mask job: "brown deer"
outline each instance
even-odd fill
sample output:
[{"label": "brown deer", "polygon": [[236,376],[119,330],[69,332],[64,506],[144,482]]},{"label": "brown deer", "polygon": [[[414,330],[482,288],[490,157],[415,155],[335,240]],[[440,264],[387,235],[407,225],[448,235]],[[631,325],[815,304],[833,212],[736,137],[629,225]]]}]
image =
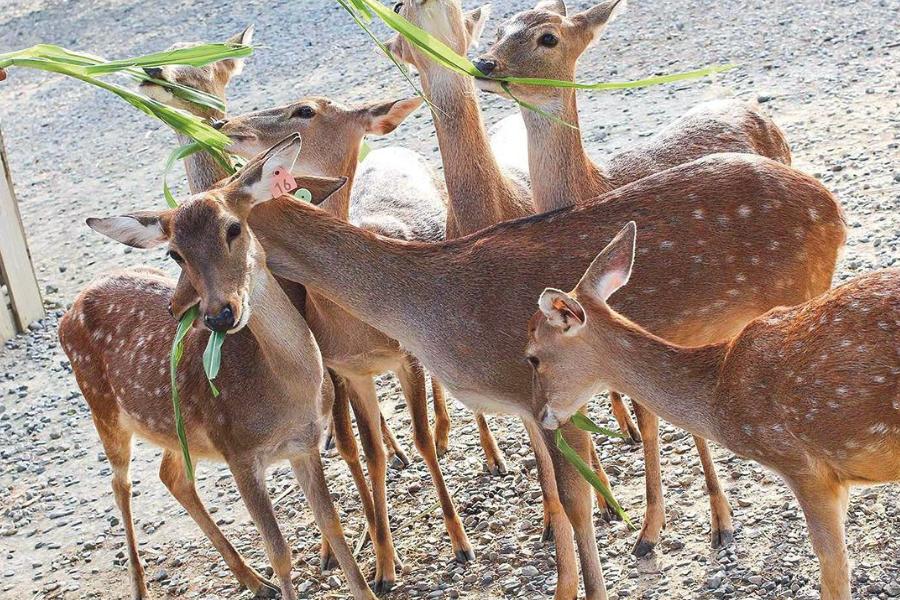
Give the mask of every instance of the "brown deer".
[{"label": "brown deer", "polygon": [[[460,239],[434,244],[399,242],[358,229],[312,206],[278,200],[255,207],[249,222],[265,247],[270,267],[279,276],[304,283],[395,340],[422,361],[458,399],[472,409],[518,415],[524,420],[537,454],[539,477],[548,495],[558,493],[558,504],[550,504],[558,567],[557,600],[576,598],[578,582],[572,534],[574,527],[588,599],[606,599],[591,513],[591,489],[555,448],[551,435],[540,431],[532,404],[531,370],[522,358],[526,324],[534,311],[533,302],[549,280],[573,287],[595,254],[590,246],[601,247],[629,220],[640,220],[648,232],[637,252],[649,265],[633,282],[632,293],[621,295],[617,308],[648,329],[683,343],[703,344],[734,334],[749,320],[776,306],[798,304],[828,289],[846,233],[841,211],[834,197],[816,180],[777,162],[753,155],[718,154],[656,174],[608,193],[592,202],[506,223]],[[563,435],[584,458],[590,455],[588,434],[566,425]]]},{"label": "brown deer", "polygon": [[[244,561],[210,517],[187,475],[176,434],[168,367],[175,325],[169,312],[177,318],[199,302],[198,322],[210,330],[231,333],[222,348],[223,369],[216,383],[222,393],[214,399],[205,378],[201,358],[209,333],[198,326],[188,333],[177,381],[192,459],[222,460],[229,465],[242,498],[261,535],[284,598],[297,598],[291,579],[291,551],[278,526],[265,484],[265,469],[277,460],[289,460],[311,507],[318,526],[336,554],[355,598],[374,600],[347,544],[324,477],[318,448],[322,425],[331,410],[333,392],[312,333],[265,265],[265,252],[246,224],[252,205],[271,199],[273,174],[287,170],[299,151],[299,141],[293,137],[248,164],[218,189],[192,196],[175,209],[139,212],[110,218],[88,220],[89,227],[132,247],[149,248],[168,243],[169,255],[182,267],[181,284],[177,287],[162,271],[140,267],[103,275],[82,292],[60,323],[59,337],[86,400],[114,474],[113,488],[126,530],[133,599],[148,598],[132,520],[130,466],[132,441],[135,434],[164,449],[159,477],[213,543],[241,584],[257,595],[271,597],[278,591]],[[318,202],[335,192],[346,180],[310,178],[301,181]]]},{"label": "brown deer", "polygon": [[534,367],[534,400],[544,427],[557,428],[599,387],[609,385],[625,392],[671,422],[706,439],[714,440],[737,454],[756,461],[779,473],[795,494],[806,516],[811,541],[821,567],[821,597],[825,600],[851,600],[848,558],[844,533],[850,486],[900,480],[900,402],[897,392],[900,363],[896,349],[900,326],[900,269],[883,270],[857,277],[798,306],[774,309],[752,321],[729,339],[705,346],[685,347],[655,336],[609,306],[608,298],[629,281],[635,259],[635,225],[631,222],[593,262],[570,294],[548,288],[540,297],[540,309],[529,325],[528,359]]},{"label": "brown deer", "polygon": [[[346,311],[339,302],[318,294],[315,287],[308,288],[305,314],[320,346],[326,366],[343,376],[357,399],[354,404],[363,419],[373,419],[376,425],[381,415],[373,376],[389,370],[398,376],[412,416],[414,443],[429,468],[442,507],[444,520],[457,561],[467,562],[475,556],[441,473],[435,442],[429,426],[424,372],[418,360],[403,349],[400,344]],[[241,115],[215,125],[234,141],[228,150],[243,156],[252,156],[293,132],[302,135],[304,148],[292,172],[347,177],[351,184],[356,174],[359,149],[366,134],[383,135],[391,132],[422,103],[419,98],[368,103],[350,107],[324,97],[307,97],[287,105]],[[321,205],[329,214],[380,235],[429,242],[442,240],[446,207],[436,171],[418,154],[402,148],[390,147],[372,151],[359,168],[361,183],[334,195]],[[395,581],[395,557],[388,520],[385,471],[370,466],[370,475],[375,492],[377,573],[376,590],[389,590]],[[436,427],[443,435],[442,443],[445,450],[449,423],[441,387],[435,383]],[[370,458],[375,464],[384,465],[383,456]]]},{"label": "brown deer", "polygon": [[[532,110],[521,110],[528,133],[529,154],[535,206],[541,212],[589,200],[606,192],[659,171],[716,152],[748,152],[790,164],[790,153],[782,133],[770,118],[745,103],[734,100],[718,100],[700,105],[645,142],[615,156],[602,167],[593,163],[583,147],[580,131],[563,126]],[[500,26],[495,44],[474,63],[483,73],[496,76],[545,78],[574,81],[578,59],[598,38],[607,25],[625,9],[626,0],[609,0],[569,17],[564,0],[545,0],[534,9],[516,14]],[[658,418],[639,405],[635,406],[641,436],[637,433],[618,392],[610,390],[613,412],[621,426],[636,440],[643,438],[646,468],[647,504],[642,530],[634,546],[634,553],[640,557],[649,553],[659,541],[665,522],[665,507],[659,463]],[[534,86],[511,85],[514,95],[577,127],[578,115],[575,90]],[[719,485],[710,453],[703,439],[695,438],[705,472],[713,522],[730,523],[730,506]],[[506,95],[498,81],[478,80],[481,90]],[[729,532],[725,538],[712,538],[713,548],[730,542]]]}]

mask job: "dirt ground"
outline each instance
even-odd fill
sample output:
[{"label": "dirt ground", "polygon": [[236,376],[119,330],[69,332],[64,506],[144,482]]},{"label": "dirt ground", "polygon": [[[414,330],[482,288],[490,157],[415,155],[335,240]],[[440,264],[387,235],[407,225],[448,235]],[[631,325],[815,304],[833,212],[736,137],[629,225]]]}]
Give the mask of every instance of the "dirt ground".
[{"label": "dirt ground", "polygon": [[[125,598],[129,593],[123,531],[110,488],[110,472],[85,404],[55,337],[59,317],[91,277],[121,265],[150,264],[173,270],[161,251],[135,253],[88,230],[84,218],[162,206],[161,171],[175,136],[114,96],[59,76],[14,69],[0,86],[0,117],[27,233],[49,315],[31,331],[0,347],[0,598]],[[815,175],[837,195],[848,214],[851,235],[837,273],[840,279],[896,263],[900,185],[900,48],[897,0],[786,0],[775,2],[636,0],[579,64],[583,82],[633,78],[734,60],[743,67],[713,80],[623,92],[579,95],[585,146],[599,160],[652,133],[703,99],[732,96],[758,102],[787,133],[797,168]],[[348,102],[408,96],[411,90],[333,0],[224,3],[202,0],[150,3],[133,0],[4,0],[0,16],[0,53],[46,42],[116,58],[161,50],[176,41],[220,41],[253,22],[259,47],[229,91],[229,111],[235,114],[319,93]],[[628,553],[635,536],[620,523],[597,522],[601,556],[611,599],[817,598],[818,569],[797,502],[775,476],[717,449],[717,467],[735,511],[736,544],[718,553],[708,548],[709,513],[700,465],[688,436],[667,426],[663,434],[668,527],[658,550],[640,561]],[[454,564],[425,464],[417,457],[410,467],[389,472],[391,515],[397,546],[406,567],[391,598],[551,598],[556,583],[552,547],[540,542],[540,496],[525,432],[512,418],[491,419],[511,472],[494,478],[484,470],[475,425],[467,409],[453,404],[451,450],[441,463],[478,558],[466,567]],[[157,479],[159,451],[138,442],[134,462],[134,512],[153,597],[248,598],[204,536]],[[854,491],[848,527],[855,598],[900,597],[900,514],[894,485]],[[310,512],[286,464],[270,471],[269,484],[281,524],[294,550],[295,584],[305,598],[345,598],[343,579],[318,575],[318,538]],[[199,487],[217,521],[249,561],[261,570],[268,566],[262,546],[225,467],[207,463],[198,468]],[[601,455],[624,507],[639,522],[643,509],[643,462],[640,447],[598,439]],[[355,541],[364,530],[360,506],[347,469],[338,458],[326,459],[327,474],[349,536]],[[430,116],[422,109],[389,137],[370,140],[371,145],[405,144],[440,163]],[[415,453],[395,378],[380,379],[384,411],[412,457]],[[497,0],[484,37],[504,18],[531,3]],[[502,99],[481,97],[489,125],[516,108]],[[590,407],[596,421],[613,425],[605,400]],[[373,567],[370,545],[359,554],[364,571]]]}]

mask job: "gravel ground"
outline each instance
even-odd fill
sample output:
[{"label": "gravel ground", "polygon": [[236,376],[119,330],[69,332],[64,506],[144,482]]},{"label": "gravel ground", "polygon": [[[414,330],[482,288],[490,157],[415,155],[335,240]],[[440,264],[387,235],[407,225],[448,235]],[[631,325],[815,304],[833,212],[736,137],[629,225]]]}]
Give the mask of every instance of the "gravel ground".
[{"label": "gravel ground", "polygon": [[[174,140],[171,133],[108,94],[58,76],[15,70],[0,88],[0,112],[22,213],[50,316],[0,351],[0,598],[124,598],[128,592],[123,531],[109,486],[110,472],[87,410],[55,337],[60,314],[92,276],[115,267],[145,262],[171,269],[160,251],[139,256],[87,230],[84,217],[162,205],[160,172]],[[850,240],[838,270],[840,279],[896,263],[900,196],[900,39],[897,35],[898,0],[803,0],[751,3],[734,0],[700,4],[681,0],[638,0],[581,61],[581,80],[629,78],[728,61],[741,61],[743,68],[711,81],[608,94],[581,94],[580,105],[586,146],[599,160],[652,133],[701,100],[727,95],[758,101],[787,132],[797,168],[815,174],[840,198],[850,218]],[[114,57],[161,50],[174,41],[221,40],[253,22],[261,48],[229,91],[232,114],[315,93],[350,101],[409,95],[402,81],[332,0],[245,2],[227,8],[211,0],[150,3],[133,0],[4,0],[0,21],[0,53],[46,41]],[[668,504],[668,528],[658,552],[638,561],[628,553],[635,536],[621,525],[598,522],[599,543],[611,598],[817,598],[818,570],[797,503],[776,477],[721,450],[716,453],[719,472],[736,512],[735,546],[717,553],[708,547],[708,510],[700,466],[688,436],[666,426],[662,458]],[[406,565],[391,598],[541,598],[551,596],[556,581],[551,547],[540,542],[540,496],[524,430],[513,419],[495,418],[492,423],[511,470],[504,479],[485,474],[474,425],[466,409],[452,405],[453,443],[442,467],[479,558],[467,567],[454,564],[424,462],[388,474],[395,543]],[[151,592],[155,597],[246,598],[216,552],[157,479],[158,450],[139,442],[134,459],[134,509]],[[900,597],[900,516],[895,488],[883,486],[853,492],[848,530],[855,599]],[[296,586],[308,598],[345,598],[342,581],[317,574],[317,532],[287,465],[271,470],[269,482],[280,521],[294,549]],[[250,563],[263,570],[267,563],[261,544],[225,467],[207,463],[198,469],[199,488],[216,518]],[[643,463],[640,448],[605,439],[599,446],[619,498],[634,518],[642,515]],[[338,458],[325,465],[348,535],[357,539],[364,522],[349,474]],[[389,138],[372,140],[373,147],[401,142],[439,161],[431,118],[421,110]],[[387,376],[379,382],[393,428],[414,455],[396,380]],[[526,3],[496,0],[486,36],[501,18],[526,7]],[[489,124],[514,109],[498,98],[482,98]],[[596,421],[613,423],[604,401],[591,407]],[[364,570],[373,567],[369,546],[360,555]]]}]

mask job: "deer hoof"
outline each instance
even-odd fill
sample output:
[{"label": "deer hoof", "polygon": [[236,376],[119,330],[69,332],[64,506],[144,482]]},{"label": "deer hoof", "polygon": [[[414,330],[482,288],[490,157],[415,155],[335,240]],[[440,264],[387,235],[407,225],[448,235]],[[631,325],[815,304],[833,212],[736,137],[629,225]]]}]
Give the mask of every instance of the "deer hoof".
[{"label": "deer hoof", "polygon": [[729,546],[734,542],[734,535],[733,530],[713,530],[711,536],[711,542],[712,548],[716,549]]},{"label": "deer hoof", "polygon": [[487,466],[488,470],[493,477],[502,476],[507,475],[508,471],[504,461],[502,459],[494,463],[488,463]]},{"label": "deer hoof", "polygon": [[369,585],[372,590],[377,596],[381,596],[390,592],[393,588],[395,584],[394,580],[385,579],[381,579],[369,583]]},{"label": "deer hoof", "polygon": [[333,553],[329,553],[328,555],[322,558],[321,563],[321,568],[320,570],[323,575],[329,572],[334,569],[338,566],[337,560]]},{"label": "deer hoof", "polygon": [[402,470],[409,466],[410,463],[408,458],[395,454],[391,460],[390,467],[395,470]]},{"label": "deer hoof", "polygon": [[640,558],[644,557],[653,552],[656,545],[656,543],[648,540],[643,539],[639,539],[636,543],[632,551],[632,554],[637,557]]},{"label": "deer hoof", "polygon": [[639,431],[634,424],[629,423],[627,427],[627,435],[626,442],[632,445],[637,445],[642,443],[642,439],[641,435]]},{"label": "deer hoof", "polygon": [[262,581],[259,587],[254,592],[254,598],[264,599],[265,598],[276,598],[280,596],[280,589],[274,585],[266,581]]},{"label": "deer hoof", "polygon": [[465,564],[475,559],[475,554],[474,550],[470,548],[471,549],[465,549],[457,550],[455,554],[457,562],[461,564]]},{"label": "deer hoof", "polygon": [[549,522],[545,524],[542,534],[541,539],[542,542],[552,542],[555,538],[552,523]]}]

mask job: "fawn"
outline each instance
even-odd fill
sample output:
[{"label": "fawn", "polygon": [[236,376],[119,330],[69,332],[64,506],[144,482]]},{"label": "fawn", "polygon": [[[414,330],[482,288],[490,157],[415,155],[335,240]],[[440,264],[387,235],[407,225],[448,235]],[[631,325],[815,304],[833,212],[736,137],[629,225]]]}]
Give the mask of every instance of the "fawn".
[{"label": "fawn", "polygon": [[[435,442],[428,423],[424,372],[419,361],[389,337],[357,318],[343,307],[343,299],[322,297],[313,286],[307,289],[306,316],[320,346],[326,365],[347,380],[360,420],[370,419],[369,428],[377,425],[380,414],[373,376],[391,370],[398,376],[412,416],[414,441],[432,476],[439,498],[455,558],[464,563],[475,556],[441,473]],[[357,171],[359,149],[365,134],[387,135],[422,103],[419,98],[378,102],[350,106],[322,97],[308,97],[284,106],[253,112],[216,123],[218,129],[234,140],[228,150],[249,157],[294,132],[303,136],[304,148],[292,172],[347,177],[352,183]],[[320,206],[335,217],[380,235],[431,242],[442,239],[445,205],[435,170],[417,153],[401,148],[390,147],[372,151],[359,168],[359,184],[334,195]],[[395,554],[388,519],[383,450],[378,456],[368,456],[377,518],[372,530],[376,548],[376,591],[391,589],[395,579]],[[433,380],[436,403],[436,430],[442,434],[438,443],[446,450],[449,421],[441,387]]]},{"label": "fawn", "polygon": [[[148,597],[131,515],[130,461],[132,440],[135,434],[165,449],[159,477],[215,546],[239,581],[256,595],[273,597],[278,591],[244,561],[210,517],[187,475],[176,437],[168,369],[174,326],[170,313],[179,319],[192,305],[199,303],[199,321],[211,330],[231,334],[223,347],[219,398],[213,398],[203,372],[201,356],[209,334],[197,327],[188,333],[177,380],[192,458],[222,460],[229,465],[240,493],[264,541],[284,598],[297,598],[291,579],[291,551],[280,531],[265,486],[265,467],[288,458],[309,502],[317,524],[337,556],[356,599],[374,599],[348,547],[325,481],[318,447],[322,424],[332,408],[333,392],[311,331],[266,267],[264,250],[246,224],[252,205],[271,199],[273,174],[287,170],[299,151],[299,139],[291,138],[252,161],[219,188],[187,199],[178,208],[88,220],[89,227],[122,243],[143,249],[168,243],[169,254],[183,269],[178,288],[162,271],[140,267],[103,275],[82,292],[60,323],[59,336],[85,398],[113,470],[113,488],[126,530],[133,599]],[[320,201],[345,184],[343,179],[306,178],[300,182]]]},{"label": "fawn", "polygon": [[825,600],[850,600],[849,560],[843,533],[851,486],[900,480],[900,422],[897,390],[900,360],[896,351],[900,322],[900,269],[883,270],[857,277],[798,306],[774,309],[748,323],[742,330],[722,342],[686,348],[649,333],[607,304],[610,296],[629,281],[635,257],[636,227],[632,221],[593,262],[570,294],[548,288],[540,295],[540,309],[529,324],[528,359],[534,370],[534,401],[544,427],[557,428],[600,387],[608,385],[620,389],[679,427],[717,442],[737,454],[756,461],[778,472],[795,494],[806,516],[811,541],[821,566],[821,597]]},{"label": "fawn", "polygon": [[[782,133],[770,118],[745,103],[734,100],[716,100],[698,106],[648,140],[618,154],[601,167],[592,162],[585,151],[579,130],[563,126],[532,110],[522,110],[528,133],[529,153],[535,206],[540,213],[587,200],[658,171],[716,152],[748,152],[790,164],[790,153]],[[474,63],[483,73],[496,76],[534,77],[574,81],[578,59],[598,38],[607,25],[625,9],[626,0],[609,0],[569,17],[564,0],[544,0],[534,9],[518,13],[501,25],[494,45]],[[643,439],[646,468],[647,504],[643,528],[634,545],[634,553],[640,557],[649,553],[659,541],[665,521],[665,511],[659,462],[658,418],[640,405],[635,406],[640,433],[636,431],[619,393],[610,390],[612,411],[620,426],[635,441]],[[575,90],[513,84],[510,89],[516,96],[573,125],[579,124]],[[706,476],[713,522],[730,522],[731,509],[720,488],[708,447],[702,439],[694,438]],[[499,82],[481,78],[477,83],[482,90],[506,95]],[[713,548],[730,542],[727,533],[725,538],[712,538]]]},{"label": "fawn", "polygon": [[[541,431],[533,413],[531,371],[521,355],[525,342],[525,326],[534,311],[531,298],[537,297],[549,278],[574,286],[595,253],[587,247],[605,244],[626,221],[640,219],[649,231],[638,251],[649,266],[634,283],[633,294],[623,294],[617,306],[637,322],[659,334],[708,343],[734,334],[749,320],[776,306],[799,304],[828,289],[846,232],[841,210],[833,196],[814,179],[777,162],[753,155],[718,154],[653,175],[608,193],[597,201],[505,223],[457,240],[433,244],[396,241],[358,229],[313,206],[279,199],[255,207],[249,221],[266,249],[269,267],[276,275],[304,283],[395,340],[420,360],[469,409],[518,415],[525,423],[538,459],[538,473],[543,490],[559,499],[549,506],[556,543],[558,578],[556,599],[570,600],[577,595],[578,582],[573,530],[578,544],[587,597],[591,600],[606,598],[593,524],[590,487],[555,448],[551,434]],[[563,435],[582,457],[589,457],[591,444],[588,434],[567,425]]]}]

